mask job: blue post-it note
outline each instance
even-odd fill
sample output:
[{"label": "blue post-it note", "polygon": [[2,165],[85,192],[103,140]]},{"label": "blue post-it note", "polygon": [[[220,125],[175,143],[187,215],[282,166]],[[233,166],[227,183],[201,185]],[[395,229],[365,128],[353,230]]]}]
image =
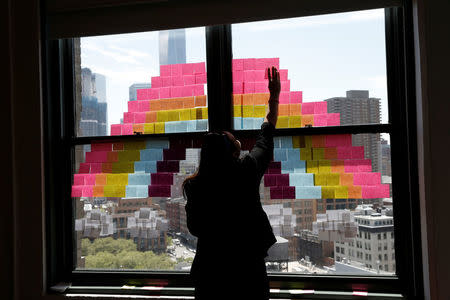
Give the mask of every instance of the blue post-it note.
[{"label": "blue post-it note", "polygon": [[136,197],[140,198],[144,198],[148,197],[148,185],[137,185],[136,188]]},{"label": "blue post-it note", "polygon": [[254,118],[243,118],[243,123],[242,128],[245,129],[252,129],[254,128],[253,123],[254,125]]},{"label": "blue post-it note", "polygon": [[274,151],[274,161],[287,161],[287,150],[282,148],[275,148]]},{"label": "blue post-it note", "polygon": [[149,149],[165,149],[169,148],[169,140],[167,139],[152,139],[146,141],[146,148]]},{"label": "blue post-it note", "polygon": [[130,173],[132,174],[128,174],[128,184],[131,185],[150,185],[151,183],[151,181],[150,174],[146,173]]},{"label": "blue post-it note", "polygon": [[310,173],[291,173],[289,176],[290,187],[291,186],[314,186],[314,174]]},{"label": "blue post-it note", "polygon": [[240,117],[233,117],[233,119],[234,129],[237,130],[242,129],[242,118]]},{"label": "blue post-it note", "polygon": [[163,149],[143,149],[145,150],[140,150],[140,155],[141,161],[156,161],[163,160]]},{"label": "blue post-it note", "polygon": [[131,185],[127,185],[126,188],[126,197],[128,198],[132,198],[137,197],[136,194],[136,187]]},{"label": "blue post-it note", "polygon": [[319,186],[297,186],[295,187],[296,199],[321,199],[322,196],[321,191],[321,187]]}]

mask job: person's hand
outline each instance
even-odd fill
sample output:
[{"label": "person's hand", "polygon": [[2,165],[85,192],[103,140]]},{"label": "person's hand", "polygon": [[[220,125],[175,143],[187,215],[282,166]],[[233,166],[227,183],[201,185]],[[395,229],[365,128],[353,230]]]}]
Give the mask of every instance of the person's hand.
[{"label": "person's hand", "polygon": [[277,68],[273,67],[271,68],[267,68],[268,75],[268,79],[269,83],[268,84],[268,88],[270,92],[270,96],[278,101],[281,88],[280,81],[280,76],[278,71]]}]

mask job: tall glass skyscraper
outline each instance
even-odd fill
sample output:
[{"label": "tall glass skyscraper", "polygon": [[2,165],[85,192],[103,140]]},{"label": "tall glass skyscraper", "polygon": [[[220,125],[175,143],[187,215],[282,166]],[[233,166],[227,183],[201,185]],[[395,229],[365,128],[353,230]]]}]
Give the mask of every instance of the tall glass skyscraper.
[{"label": "tall glass skyscraper", "polygon": [[174,30],[159,31],[159,65],[176,64],[182,64],[186,63],[186,34],[185,29],[178,29]]}]

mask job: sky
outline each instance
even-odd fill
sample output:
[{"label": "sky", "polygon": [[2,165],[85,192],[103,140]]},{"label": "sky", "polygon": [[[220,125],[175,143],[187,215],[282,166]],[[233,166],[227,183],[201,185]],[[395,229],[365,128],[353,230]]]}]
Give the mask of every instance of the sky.
[{"label": "sky", "polygon": [[[280,68],[289,70],[288,76],[291,81],[291,91],[303,91],[303,102],[318,101],[333,97],[344,96],[347,90],[369,90],[369,97],[381,98],[382,123],[388,122],[387,111],[387,91],[384,14],[384,9],[372,10],[258,22],[236,24],[232,26],[233,58],[257,58],[280,57]],[[127,110],[127,103],[129,96],[129,86],[135,83],[150,82],[152,76],[159,76],[159,62],[158,31],[126,34],[89,37],[81,38],[81,66],[90,68],[92,72],[106,76],[109,124],[118,124]],[[186,52],[187,63],[196,62],[206,62],[205,28],[191,28],[186,30]]]}]

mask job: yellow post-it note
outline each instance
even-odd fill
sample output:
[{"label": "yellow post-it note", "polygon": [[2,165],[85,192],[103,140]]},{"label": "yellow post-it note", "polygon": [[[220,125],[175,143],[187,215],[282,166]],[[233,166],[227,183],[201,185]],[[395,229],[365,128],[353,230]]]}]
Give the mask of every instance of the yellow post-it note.
[{"label": "yellow post-it note", "polygon": [[257,118],[262,118],[266,116],[266,106],[264,105],[255,105],[254,108],[254,117]]},{"label": "yellow post-it note", "polygon": [[117,162],[112,164],[112,173],[134,173],[134,161],[129,161],[125,162]]},{"label": "yellow post-it note", "polygon": [[179,121],[180,119],[180,111],[176,109],[172,110],[170,110],[166,113],[168,114],[167,121]]},{"label": "yellow post-it note", "polygon": [[145,123],[144,126],[144,133],[147,134],[154,134],[154,123]]},{"label": "yellow post-it note", "polygon": [[344,199],[348,198],[348,190],[347,186],[335,186],[335,198],[340,199]]},{"label": "yellow post-it note", "polygon": [[312,158],[311,149],[309,148],[300,148],[300,159],[303,160],[308,160],[308,161],[312,160]]},{"label": "yellow post-it note", "polygon": [[201,119],[208,119],[208,108],[206,107],[202,107],[201,110]]},{"label": "yellow post-it note", "polygon": [[289,118],[289,128],[300,128],[301,126],[301,118],[302,120],[301,116],[292,116],[292,114]]},{"label": "yellow post-it note", "polygon": [[312,160],[308,160],[307,159],[306,164],[307,173],[318,173],[318,161]]},{"label": "yellow post-it note", "polygon": [[327,186],[322,186],[322,199],[334,199],[335,197],[335,187]]},{"label": "yellow post-it note", "polygon": [[324,149],[322,148],[312,148],[313,150],[313,159],[316,160],[323,160],[324,158]]},{"label": "yellow post-it note", "polygon": [[242,108],[242,117],[247,118],[252,118],[254,114],[254,106],[252,105],[243,105]]},{"label": "yellow post-it note", "polygon": [[[319,160],[319,172],[322,173],[331,173],[331,161],[321,159],[323,160]],[[313,155],[313,160],[314,158],[314,153]]]},{"label": "yellow post-it note", "polygon": [[190,114],[190,109],[181,109],[180,112],[180,121],[185,121],[190,120],[191,115]]},{"label": "yellow post-it note", "polygon": [[242,117],[242,106],[240,105],[233,105],[233,117]]},{"label": "yellow post-it note", "polygon": [[327,185],[332,186],[339,186],[340,184],[340,174],[338,173],[328,173],[327,176]]},{"label": "yellow post-it note", "polygon": [[276,128],[289,128],[289,116],[279,116],[278,119],[277,123]]},{"label": "yellow post-it note", "polygon": [[129,161],[139,161],[140,159],[140,151],[138,150],[127,150],[125,151],[119,151],[118,156],[118,162]]},{"label": "yellow post-it note", "polygon": [[312,137],[310,136],[304,136],[305,146],[307,148],[312,148]]},{"label": "yellow post-it note", "polygon": [[324,174],[316,173],[318,174],[314,174],[314,185],[317,186],[326,186],[327,184],[327,178],[326,174]]},{"label": "yellow post-it note", "polygon": [[119,173],[121,174],[107,174],[107,186],[126,185],[128,184],[128,174],[124,173]]},{"label": "yellow post-it note", "polygon": [[155,125],[155,134],[164,133],[165,131],[165,122],[158,122],[154,123]]},{"label": "yellow post-it note", "polygon": [[146,146],[145,141],[126,141],[128,142],[124,142],[124,150],[140,150],[145,148]]}]

